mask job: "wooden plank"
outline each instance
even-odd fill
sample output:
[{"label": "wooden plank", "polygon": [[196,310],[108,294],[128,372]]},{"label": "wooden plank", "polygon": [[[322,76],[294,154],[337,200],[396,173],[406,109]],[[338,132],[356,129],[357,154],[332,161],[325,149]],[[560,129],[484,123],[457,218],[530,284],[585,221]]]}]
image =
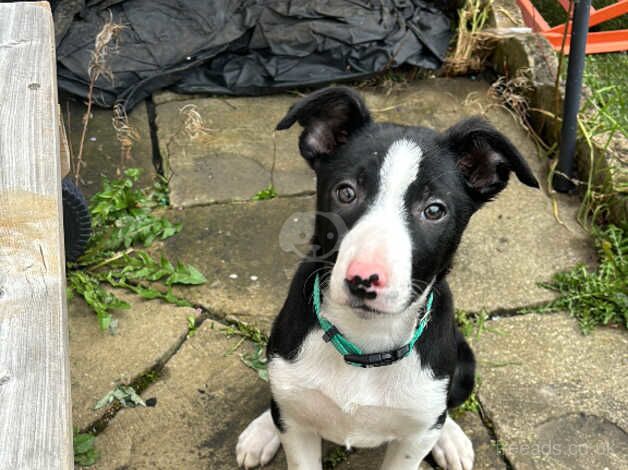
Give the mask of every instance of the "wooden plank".
[{"label": "wooden plank", "polygon": [[69,174],[71,169],[71,157],[68,139],[64,121],[60,109],[59,110],[59,126],[60,148],[60,174],[62,179]]},{"label": "wooden plank", "polygon": [[0,469],[70,469],[73,465],[68,349],[60,185],[59,130],[53,24],[49,6],[45,2],[0,4]]}]

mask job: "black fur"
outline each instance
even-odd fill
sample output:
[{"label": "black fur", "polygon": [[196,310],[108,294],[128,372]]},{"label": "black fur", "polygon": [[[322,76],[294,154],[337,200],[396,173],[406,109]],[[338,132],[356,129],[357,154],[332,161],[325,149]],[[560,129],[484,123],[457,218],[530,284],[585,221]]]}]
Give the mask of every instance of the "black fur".
[{"label": "black fur", "polygon": [[446,420],[447,416],[447,409],[445,409],[439,416],[434,424],[431,428],[431,429],[435,429],[442,428]]},{"label": "black fur", "polygon": [[281,417],[280,410],[275,400],[271,398],[270,405],[270,409],[272,418],[275,425],[280,432],[284,432],[285,431],[285,427],[283,421],[282,423]]}]

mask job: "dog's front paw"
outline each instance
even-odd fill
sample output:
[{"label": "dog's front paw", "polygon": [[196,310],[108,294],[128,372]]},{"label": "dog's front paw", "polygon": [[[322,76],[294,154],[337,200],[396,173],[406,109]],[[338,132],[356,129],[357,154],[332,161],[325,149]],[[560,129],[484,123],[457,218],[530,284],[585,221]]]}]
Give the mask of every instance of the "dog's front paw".
[{"label": "dog's front paw", "polygon": [[245,430],[240,434],[236,448],[236,453],[238,466],[248,469],[267,464],[273,457],[276,453],[280,445],[280,441],[278,431],[273,422],[270,410],[267,410],[249,424]]},{"label": "dog's front paw", "polygon": [[470,440],[455,421],[448,417],[444,424],[441,436],[435,445],[432,450],[432,455],[439,466],[446,470],[471,470],[473,466],[474,456],[473,446]]}]

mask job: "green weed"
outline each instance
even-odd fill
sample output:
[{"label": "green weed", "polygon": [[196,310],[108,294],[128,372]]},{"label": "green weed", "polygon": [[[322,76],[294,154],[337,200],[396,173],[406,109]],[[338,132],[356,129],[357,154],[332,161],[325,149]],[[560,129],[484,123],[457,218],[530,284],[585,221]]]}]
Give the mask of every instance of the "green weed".
[{"label": "green weed", "polygon": [[236,351],[242,344],[246,340],[253,342],[256,350],[252,353],[240,353],[240,360],[248,367],[256,371],[259,377],[268,383],[267,361],[265,350],[268,340],[268,336],[258,328],[243,322],[232,320],[229,325],[222,330],[227,337],[239,336],[241,339],[231,350],[226,353],[228,355]]},{"label": "green weed", "polygon": [[196,320],[194,316],[190,314],[187,318],[188,331],[187,338],[191,337],[195,335],[197,330]]},{"label": "green weed", "polygon": [[181,231],[181,224],[174,224],[155,213],[156,209],[166,204],[168,200],[166,181],[160,178],[149,192],[134,188],[140,173],[138,169],[128,169],[120,180],[104,180],[102,190],[93,196],[90,205],[90,212],[92,219],[93,235],[83,256],[75,263],[68,265],[68,297],[77,294],[84,298],[88,305],[96,312],[100,329],[114,332],[116,324],[111,315],[113,311],[131,307],[128,303],[118,298],[103,286],[107,285],[128,290],[148,300],[158,299],[180,306],[191,306],[188,301],[173,295],[172,285],[196,285],[206,282],[206,278],[195,267],[181,263],[174,264],[162,256],[158,261],[141,248],[147,248],[157,240],[164,240]]},{"label": "green weed", "polygon": [[157,381],[161,376],[162,367],[160,366],[152,369],[138,377],[129,385],[136,391],[137,395],[143,393],[149,386]]},{"label": "green weed", "polygon": [[617,130],[628,137],[628,78],[625,72],[628,68],[628,53],[614,53],[612,54],[598,54],[587,56],[584,77],[585,83],[591,89],[592,93],[584,107],[594,108],[592,113],[600,122],[601,131],[613,133]]},{"label": "green weed", "polygon": [[270,185],[263,189],[258,192],[252,199],[257,201],[273,199],[273,198],[277,197],[278,194],[273,184],[270,184]]},{"label": "green weed", "polygon": [[96,463],[100,456],[98,451],[94,448],[95,436],[87,433],[81,433],[75,432],[73,438],[74,460],[75,464],[82,467],[88,467]]},{"label": "green weed", "polygon": [[489,318],[487,311],[482,311],[476,314],[470,313],[456,308],[455,315],[455,320],[462,334],[468,338],[474,337],[477,339],[481,333],[487,330],[486,322]]},{"label": "green weed", "polygon": [[269,380],[267,366],[267,359],[265,353],[265,347],[256,343],[254,352],[250,354],[241,354],[240,357],[242,362],[248,367],[256,371],[259,377],[266,382],[270,381]]},{"label": "green weed", "polygon": [[119,384],[114,389],[109,392],[100,400],[96,404],[93,409],[97,410],[106,407],[114,403],[118,403],[120,406],[130,408],[140,406],[146,407],[146,403],[144,401],[136,392],[132,386]]},{"label": "green weed", "polygon": [[260,346],[266,346],[268,340],[268,336],[258,328],[241,321],[235,320],[230,320],[229,325],[224,328],[223,331],[227,337],[238,336],[242,338],[247,339]]},{"label": "green weed", "polygon": [[558,293],[558,298],[543,306],[528,311],[545,312],[566,311],[578,321],[583,334],[588,334],[598,325],[618,324],[628,328],[628,236],[624,228],[609,225],[606,229],[596,228],[593,232],[595,244],[600,261],[598,268],[593,270],[581,264],[569,271],[556,274],[551,281],[539,285]]},{"label": "green weed", "polygon": [[474,390],[464,403],[457,408],[460,412],[468,412],[479,413],[481,409],[481,406],[477,396],[477,386]]}]

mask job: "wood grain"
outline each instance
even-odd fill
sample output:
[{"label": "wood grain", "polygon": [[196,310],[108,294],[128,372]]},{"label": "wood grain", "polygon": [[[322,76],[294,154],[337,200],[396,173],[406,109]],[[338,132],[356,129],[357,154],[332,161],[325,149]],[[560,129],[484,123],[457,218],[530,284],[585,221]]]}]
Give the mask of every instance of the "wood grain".
[{"label": "wood grain", "polygon": [[59,129],[53,24],[48,4],[44,2],[0,4],[0,469],[71,469],[73,464],[71,413],[62,226],[62,212],[60,188]]},{"label": "wood grain", "polygon": [[70,151],[69,142],[67,138],[67,134],[65,124],[63,120],[63,116],[59,108],[59,128],[60,150],[60,172],[61,178],[66,177],[69,173],[71,169],[71,155]]}]

